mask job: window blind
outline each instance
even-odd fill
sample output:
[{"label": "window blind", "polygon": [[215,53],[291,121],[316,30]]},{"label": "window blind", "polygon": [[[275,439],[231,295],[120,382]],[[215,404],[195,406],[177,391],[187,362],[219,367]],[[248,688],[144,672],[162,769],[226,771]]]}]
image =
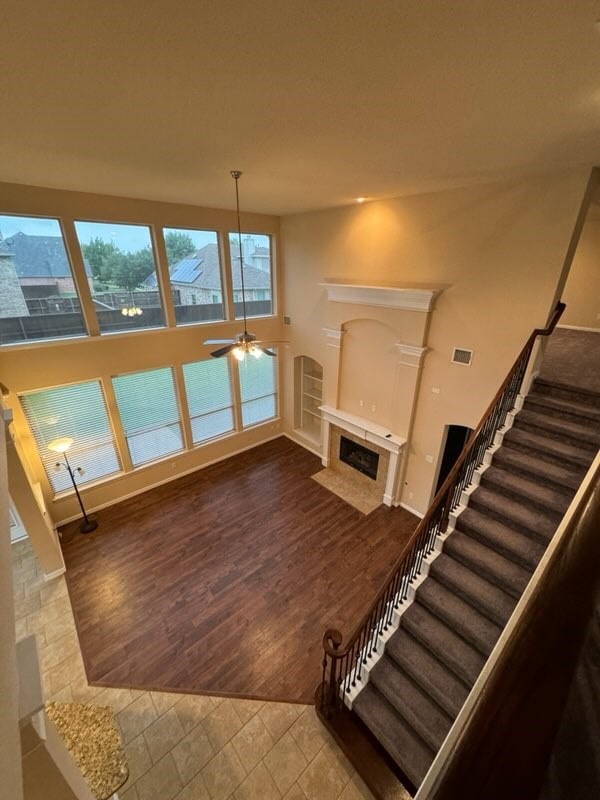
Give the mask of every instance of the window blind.
[{"label": "window blind", "polygon": [[171,368],[153,370],[113,377],[112,381],[122,425],[126,437],[132,463],[135,466],[160,458],[183,449],[183,442],[173,376]]},{"label": "window blind", "polygon": [[48,443],[57,438],[68,437],[74,440],[68,452],[68,457],[73,469],[83,468],[85,474],[76,476],[78,484],[85,484],[121,471],[121,467],[107,413],[104,397],[99,380],[27,393],[20,396],[20,401],[30,426],[42,462],[50,483],[55,493],[73,488],[66,469],[55,470],[55,463],[64,461],[62,456],[48,449]]},{"label": "window blind", "polygon": [[234,427],[231,386],[228,359],[210,359],[183,365],[184,380],[194,445],[232,431]]},{"label": "window blind", "polygon": [[272,418],[276,416],[276,359],[264,355],[262,358],[256,359],[252,357],[246,357],[244,361],[238,362],[241,400],[242,424],[244,428]]}]

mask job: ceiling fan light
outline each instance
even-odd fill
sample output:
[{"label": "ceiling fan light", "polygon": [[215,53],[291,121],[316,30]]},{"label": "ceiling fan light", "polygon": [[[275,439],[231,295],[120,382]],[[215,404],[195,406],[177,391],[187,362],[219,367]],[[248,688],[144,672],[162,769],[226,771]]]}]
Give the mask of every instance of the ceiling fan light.
[{"label": "ceiling fan light", "polygon": [[255,346],[251,346],[250,352],[254,358],[258,359],[258,358],[262,357],[263,353],[262,350]]},{"label": "ceiling fan light", "polygon": [[240,345],[232,350],[232,352],[235,357],[238,361],[243,361],[245,357],[245,352],[244,350]]}]

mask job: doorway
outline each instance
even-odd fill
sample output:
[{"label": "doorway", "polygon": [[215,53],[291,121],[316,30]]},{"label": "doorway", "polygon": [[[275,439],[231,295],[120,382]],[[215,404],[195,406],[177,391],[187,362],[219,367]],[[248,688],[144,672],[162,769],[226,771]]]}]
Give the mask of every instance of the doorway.
[{"label": "doorway", "polygon": [[452,469],[464,447],[473,429],[464,426],[456,425],[448,425],[445,429],[445,442],[443,449],[437,482],[434,495],[438,492],[446,478]]}]

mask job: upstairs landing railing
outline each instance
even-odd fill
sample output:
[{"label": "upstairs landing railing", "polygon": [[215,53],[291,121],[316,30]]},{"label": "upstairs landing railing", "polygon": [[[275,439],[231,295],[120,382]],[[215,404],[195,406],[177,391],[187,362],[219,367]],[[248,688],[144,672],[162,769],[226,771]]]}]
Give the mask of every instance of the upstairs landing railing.
[{"label": "upstairs landing railing", "polygon": [[342,648],[343,638],[339,630],[330,628],[324,633],[323,642],[322,680],[317,690],[316,702],[323,716],[329,716],[344,707],[344,697],[362,678],[362,674],[369,658],[378,650],[380,636],[389,628],[395,611],[407,600],[410,586],[421,572],[424,559],[432,552],[437,536],[446,530],[450,512],[459,505],[462,493],[472,482],[475,470],[482,465],[486,451],[492,446],[496,434],[505,424],[507,415],[514,407],[526,373],[533,348],[538,336],[550,336],[565,308],[565,303],[559,302],[547,327],[533,331],[477,427],[467,442],[460,456],[435,497],[429,509],[395,564],[369,609]]}]

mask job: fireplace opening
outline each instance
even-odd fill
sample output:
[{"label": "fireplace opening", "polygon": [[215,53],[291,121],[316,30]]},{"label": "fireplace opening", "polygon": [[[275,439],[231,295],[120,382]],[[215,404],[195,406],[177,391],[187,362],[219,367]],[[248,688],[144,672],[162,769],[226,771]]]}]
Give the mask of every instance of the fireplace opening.
[{"label": "fireplace opening", "polygon": [[340,440],[340,451],[339,456],[340,460],[366,475],[371,479],[376,480],[379,458],[379,454],[368,449],[341,435]]}]

